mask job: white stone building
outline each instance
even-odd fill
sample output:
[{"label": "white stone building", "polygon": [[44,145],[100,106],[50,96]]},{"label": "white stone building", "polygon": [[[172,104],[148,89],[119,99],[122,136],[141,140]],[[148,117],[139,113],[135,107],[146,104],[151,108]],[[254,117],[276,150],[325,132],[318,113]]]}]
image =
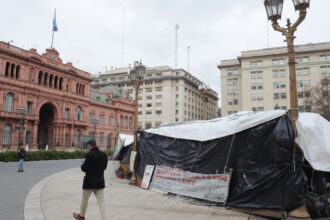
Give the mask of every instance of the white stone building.
[{"label": "white stone building", "polygon": [[[221,71],[221,100],[222,116],[241,111],[249,111],[253,110],[258,111],[278,109],[290,109],[290,98],[289,73],[287,51],[287,47],[277,47],[258,50],[243,51],[237,59],[226,60],[222,60],[218,67]],[[330,72],[330,42],[325,43],[320,43],[300,45],[295,47],[296,55],[296,70],[297,80],[298,106],[300,111],[310,111],[312,107],[307,105],[304,99],[309,97],[310,93],[309,91],[311,87],[319,84],[324,76],[329,76]]]},{"label": "white stone building", "polygon": [[[205,84],[189,73],[182,69],[173,69],[168,66],[160,66],[156,67],[147,67],[146,74],[143,82],[139,90],[138,100],[139,110],[139,127],[144,129],[164,124],[194,120],[211,119],[217,117],[218,103],[218,94],[214,91],[210,89],[202,89],[206,88]],[[92,89],[105,91],[112,86],[116,85],[127,91],[130,97],[134,98],[134,91],[129,76],[130,67],[109,70],[93,76]],[[208,92],[203,96],[203,90]]]}]

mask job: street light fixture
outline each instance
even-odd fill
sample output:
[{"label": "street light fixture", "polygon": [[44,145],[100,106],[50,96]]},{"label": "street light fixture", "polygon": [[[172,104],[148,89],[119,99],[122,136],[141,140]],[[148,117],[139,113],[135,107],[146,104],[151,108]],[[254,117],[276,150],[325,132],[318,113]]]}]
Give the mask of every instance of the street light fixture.
[{"label": "street light fixture", "polygon": [[134,127],[134,138],[133,151],[137,152],[137,139],[138,119],[138,91],[141,84],[143,80],[146,71],[146,67],[140,62],[136,61],[134,63],[134,69],[130,70],[129,76],[134,88],[135,92],[135,108]]},{"label": "street light fixture", "polygon": [[19,132],[18,149],[23,146],[23,134],[22,136],[23,132],[23,121],[25,118],[28,112],[28,109],[21,107],[20,107],[16,109],[16,113],[19,118]]},{"label": "street light fixture", "polygon": [[277,21],[281,18],[283,6],[283,0],[265,0],[264,3],[266,9],[268,20],[272,21],[272,25],[274,30],[282,33],[286,38],[288,53],[289,76],[290,82],[290,109],[291,123],[295,132],[296,130],[296,121],[298,117],[298,100],[297,96],[296,73],[296,67],[294,45],[294,38],[295,38],[294,34],[298,27],[302,22],[305,18],[307,13],[306,9],[309,7],[310,0],[293,0],[293,5],[294,3],[295,10],[299,10],[299,16],[297,20],[291,25],[290,19],[287,19],[287,24],[285,28],[280,26]]}]

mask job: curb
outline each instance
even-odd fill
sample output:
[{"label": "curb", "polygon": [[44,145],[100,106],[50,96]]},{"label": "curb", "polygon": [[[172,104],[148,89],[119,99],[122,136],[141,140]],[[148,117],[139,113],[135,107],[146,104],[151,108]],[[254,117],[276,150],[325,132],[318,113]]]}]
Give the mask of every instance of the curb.
[{"label": "curb", "polygon": [[26,198],[24,205],[24,220],[46,220],[45,216],[44,216],[41,204],[41,196],[42,192],[49,181],[54,178],[67,172],[71,172],[75,170],[80,168],[73,168],[71,169],[65,170],[46,177],[39,182],[35,185],[32,188],[29,192]]}]

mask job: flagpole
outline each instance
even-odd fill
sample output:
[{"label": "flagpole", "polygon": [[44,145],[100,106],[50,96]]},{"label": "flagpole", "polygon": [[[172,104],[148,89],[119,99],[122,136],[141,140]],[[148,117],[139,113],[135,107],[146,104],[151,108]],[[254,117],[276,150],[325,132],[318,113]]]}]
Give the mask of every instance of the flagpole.
[{"label": "flagpole", "polygon": [[54,34],[54,29],[52,32],[52,36],[51,47],[49,48],[53,48],[53,44]]},{"label": "flagpole", "polygon": [[54,33],[55,32],[54,27],[55,23],[54,25],[54,19],[56,19],[56,9],[55,7],[53,22],[52,35],[51,48],[53,48]]}]

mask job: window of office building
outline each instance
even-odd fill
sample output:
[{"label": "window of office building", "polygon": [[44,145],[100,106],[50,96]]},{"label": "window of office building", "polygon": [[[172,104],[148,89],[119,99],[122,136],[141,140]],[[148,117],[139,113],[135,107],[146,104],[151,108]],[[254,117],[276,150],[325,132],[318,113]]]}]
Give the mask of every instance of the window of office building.
[{"label": "window of office building", "polygon": [[263,77],[263,72],[261,71],[254,71],[250,73],[251,79],[262,79]]},{"label": "window of office building", "polygon": [[310,80],[298,80],[297,83],[297,87],[309,87],[310,85]]},{"label": "window of office building", "polygon": [[228,95],[238,95],[238,90],[236,89],[229,89],[227,92]]},{"label": "window of office building", "polygon": [[287,98],[286,93],[274,93],[274,99],[286,99]]},{"label": "window of office building", "polygon": [[158,115],[162,114],[162,110],[156,110],[155,114],[156,113]]},{"label": "window of office building", "polygon": [[152,96],[146,96],[147,101],[148,100],[151,100],[152,98]]},{"label": "window of office building", "polygon": [[161,107],[162,105],[162,103],[156,103],[156,107]]},{"label": "window of office building", "polygon": [[310,73],[310,68],[309,67],[305,67],[303,68],[297,68],[296,71],[296,75],[298,76],[309,75]]},{"label": "window of office building", "polygon": [[309,61],[309,57],[307,56],[305,57],[296,57],[296,62],[297,64],[308,63]]},{"label": "window of office building", "polygon": [[329,74],[330,72],[330,66],[322,66],[320,67],[321,71],[321,74]]},{"label": "window of office building", "polygon": [[239,74],[239,70],[237,69],[229,69],[231,70],[227,70],[227,75],[230,76],[234,76]]},{"label": "window of office building", "polygon": [[238,105],[238,99],[228,99],[228,103],[227,101],[228,105]]},{"label": "window of office building", "polygon": [[284,82],[273,82],[273,88],[276,89],[282,88],[286,88],[286,83]]},{"label": "window of office building", "polygon": [[152,111],[146,111],[145,114],[147,115],[151,115],[152,113]]},{"label": "window of office building", "polygon": [[156,99],[162,99],[162,95],[156,95]]},{"label": "window of office building", "polygon": [[238,79],[236,78],[232,79],[227,79],[227,85],[229,86],[238,85]]},{"label": "window of office building", "polygon": [[284,69],[275,69],[277,70],[273,70],[273,77],[275,78],[279,78],[287,76],[286,75],[286,70]]},{"label": "window of office building", "polygon": [[251,96],[251,100],[254,101],[258,100],[259,101],[263,100],[263,95],[261,94],[252,94]]},{"label": "window of office building", "polygon": [[252,109],[251,107],[252,111],[264,111],[264,107],[252,107]]},{"label": "window of office building", "polygon": [[162,87],[156,87],[155,90],[158,91],[162,91]]},{"label": "window of office building", "polygon": [[272,63],[274,66],[279,65],[285,65],[285,59],[274,59],[273,58]]},{"label": "window of office building", "polygon": [[254,90],[262,90],[263,88],[263,83],[252,83],[251,85],[251,89]]},{"label": "window of office building", "polygon": [[152,107],[152,103],[148,103],[147,102],[146,107]]},{"label": "window of office building", "polygon": [[263,66],[263,61],[253,61],[255,62],[250,62],[250,67],[259,67]]},{"label": "window of office building", "polygon": [[322,55],[321,54],[320,59],[321,62],[326,61],[330,61],[330,55]]},{"label": "window of office building", "polygon": [[145,91],[148,92],[152,92],[152,88],[146,88]]},{"label": "window of office building", "polygon": [[152,123],[150,122],[146,122],[145,126],[147,130],[148,129],[152,127]]}]

